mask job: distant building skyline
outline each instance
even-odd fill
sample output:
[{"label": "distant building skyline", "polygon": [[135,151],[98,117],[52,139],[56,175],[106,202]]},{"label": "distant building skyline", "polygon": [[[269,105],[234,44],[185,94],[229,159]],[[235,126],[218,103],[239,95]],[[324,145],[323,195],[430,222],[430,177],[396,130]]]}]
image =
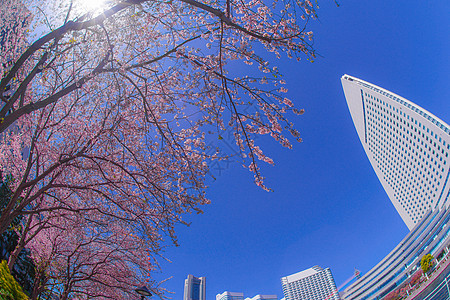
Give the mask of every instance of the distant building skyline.
[{"label": "distant building skyline", "polygon": [[186,280],[185,278],[184,291],[184,295],[183,300],[206,300],[206,278],[204,277],[196,277],[190,274],[189,274],[187,278]]},{"label": "distant building skyline", "polygon": [[260,294],[257,295],[252,298],[247,298],[244,300],[278,300],[278,299],[277,295],[258,295]]},{"label": "distant building skyline", "polygon": [[428,210],[441,209],[445,204],[450,192],[450,185],[448,181],[450,173],[450,127],[443,121],[424,109],[406,99],[377,86],[348,75],[344,75],[341,80],[350,113],[360,140],[370,162],[379,180],[395,208],[407,226],[411,230],[424,216]]},{"label": "distant building skyline", "polygon": [[340,299],[333,276],[332,275],[330,268],[324,269],[318,266],[315,266],[306,270],[281,278],[282,287],[285,300],[338,300]]},{"label": "distant building skyline", "polygon": [[[226,291],[221,294],[217,294],[216,296],[216,300],[244,300],[244,296],[245,295],[241,292],[232,292]],[[247,297],[245,300],[278,300],[278,296],[276,295],[264,295],[258,294],[251,298]]]},{"label": "distant building skyline", "polygon": [[217,294],[216,296],[216,300],[244,300],[244,296],[243,293],[239,292],[232,292],[226,291],[221,294]]}]

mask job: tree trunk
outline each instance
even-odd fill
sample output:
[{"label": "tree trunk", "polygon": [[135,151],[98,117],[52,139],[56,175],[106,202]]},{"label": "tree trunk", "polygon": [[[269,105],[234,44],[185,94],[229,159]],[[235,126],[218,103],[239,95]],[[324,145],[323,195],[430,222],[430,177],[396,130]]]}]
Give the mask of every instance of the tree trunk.
[{"label": "tree trunk", "polygon": [[45,274],[45,270],[41,268],[36,268],[36,271],[34,284],[32,292],[30,298],[30,300],[38,300],[38,298],[42,292],[46,282]]},{"label": "tree trunk", "polygon": [[25,245],[26,236],[30,226],[32,216],[30,215],[28,218],[26,225],[22,232],[21,236],[16,247],[12,253],[11,254],[8,260],[8,267],[12,272],[12,269],[20,253],[23,249]]}]

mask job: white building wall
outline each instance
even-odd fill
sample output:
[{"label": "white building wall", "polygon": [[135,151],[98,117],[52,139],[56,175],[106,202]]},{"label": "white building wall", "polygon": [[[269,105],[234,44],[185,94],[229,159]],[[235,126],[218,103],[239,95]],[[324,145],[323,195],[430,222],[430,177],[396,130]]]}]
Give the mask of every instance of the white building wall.
[{"label": "white building wall", "polygon": [[448,198],[450,187],[448,181],[450,172],[450,127],[444,122],[429,112],[407,100],[395,94],[364,81],[345,74],[341,79],[348,106],[359,138],[375,172],[392,203],[410,230],[417,224],[429,209],[435,210],[449,204],[444,200]]},{"label": "white building wall", "polygon": [[244,296],[243,293],[237,292],[230,292],[226,291],[221,294],[217,294],[216,296],[216,300],[244,300]]},{"label": "white building wall", "polygon": [[278,299],[277,295],[257,295],[252,298],[247,298],[244,300],[276,300]]},{"label": "white building wall", "polygon": [[329,268],[325,269],[315,266],[315,267],[281,278],[283,292],[285,300],[340,300],[333,277]]}]

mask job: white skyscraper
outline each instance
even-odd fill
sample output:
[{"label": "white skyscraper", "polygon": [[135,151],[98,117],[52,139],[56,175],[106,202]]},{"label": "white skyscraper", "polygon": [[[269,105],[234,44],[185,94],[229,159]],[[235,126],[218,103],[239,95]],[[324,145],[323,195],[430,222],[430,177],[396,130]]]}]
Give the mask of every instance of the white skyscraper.
[{"label": "white skyscraper", "polygon": [[277,295],[257,295],[252,298],[247,298],[244,300],[276,300],[278,299]]},{"label": "white skyscraper", "polygon": [[349,109],[358,135],[371,164],[383,187],[397,211],[410,230],[418,223],[429,209],[448,208],[447,200],[450,192],[449,175],[450,159],[449,155],[450,143],[450,127],[444,122],[426,110],[403,98],[382,88],[348,75],[344,75],[341,80]]},{"label": "white skyscraper", "polygon": [[217,294],[216,296],[216,300],[244,300],[244,296],[243,293],[237,292],[230,292],[226,291],[221,294]]},{"label": "white skyscraper", "polygon": [[198,277],[198,278],[192,275],[188,275],[187,279],[185,279],[184,291],[184,295],[183,300],[206,300],[206,278],[204,277]]},{"label": "white skyscraper", "polygon": [[[404,289],[410,287],[412,278],[421,272],[421,258],[428,253],[435,257],[448,252],[450,241],[450,197],[450,185],[448,181],[450,173],[450,126],[432,114],[407,100],[386,90],[354,77],[344,75],[341,79],[350,112],[359,137],[371,164],[394,206],[410,230],[406,236],[396,247],[368,272],[345,289],[342,298],[348,300],[372,300],[383,299]],[[436,287],[423,290],[415,298],[420,299],[448,299],[448,285],[441,275],[427,282],[426,287]]]},{"label": "white skyscraper", "polygon": [[317,266],[315,266],[306,270],[281,278],[283,292],[284,294],[285,300],[340,300],[339,296],[333,277],[329,268],[323,269]]}]

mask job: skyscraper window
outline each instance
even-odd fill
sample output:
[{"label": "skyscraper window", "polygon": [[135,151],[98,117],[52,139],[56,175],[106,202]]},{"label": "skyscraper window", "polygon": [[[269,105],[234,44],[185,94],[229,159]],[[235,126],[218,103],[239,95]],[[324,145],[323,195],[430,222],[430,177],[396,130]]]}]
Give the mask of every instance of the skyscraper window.
[{"label": "skyscraper window", "polygon": [[196,277],[192,275],[188,275],[187,279],[185,281],[184,292],[184,296],[183,300],[206,300],[206,278],[204,277]]},{"label": "skyscraper window", "polygon": [[[345,96],[357,131],[366,153],[380,181],[394,206],[410,230],[415,225],[416,221],[421,219],[427,210],[439,208],[443,206],[448,196],[450,187],[448,183],[449,172],[448,153],[444,148],[448,149],[450,141],[449,126],[444,122],[425,110],[405,99],[381,88],[345,74],[342,79]],[[418,196],[410,191],[419,190]],[[411,200],[415,200],[413,205],[408,205]],[[419,197],[421,191],[423,191],[422,197]],[[438,161],[443,163],[438,165]]]}]

